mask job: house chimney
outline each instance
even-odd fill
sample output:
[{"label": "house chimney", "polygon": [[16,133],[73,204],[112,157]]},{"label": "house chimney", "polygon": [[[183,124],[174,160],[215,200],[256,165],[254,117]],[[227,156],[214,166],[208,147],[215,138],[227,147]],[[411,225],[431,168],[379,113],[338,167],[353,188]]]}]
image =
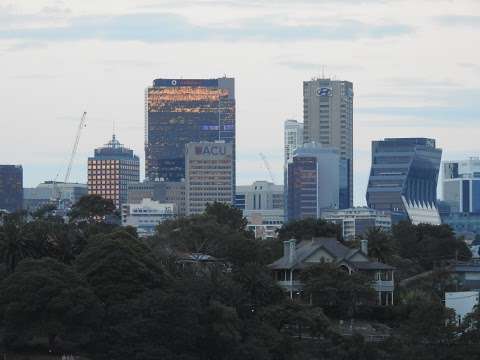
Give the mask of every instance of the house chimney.
[{"label": "house chimney", "polygon": [[289,262],[292,262],[295,257],[296,247],[296,240],[294,239],[289,239],[291,240],[284,241],[284,256],[287,257]]},{"label": "house chimney", "polygon": [[363,238],[360,242],[361,246],[361,250],[367,257],[368,255],[368,240],[364,239]]}]

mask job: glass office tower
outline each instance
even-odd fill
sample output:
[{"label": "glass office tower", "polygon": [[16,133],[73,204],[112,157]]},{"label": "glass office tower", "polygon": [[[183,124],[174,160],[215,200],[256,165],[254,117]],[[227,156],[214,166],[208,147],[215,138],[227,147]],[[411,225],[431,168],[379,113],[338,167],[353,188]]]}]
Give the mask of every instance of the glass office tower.
[{"label": "glass office tower", "polygon": [[192,142],[207,141],[211,142],[221,140],[233,144],[234,153],[233,160],[235,169],[235,107],[234,78],[226,78],[214,79],[160,79],[154,80],[153,85],[146,90],[146,129],[145,136],[146,176],[149,180],[161,179],[168,181],[180,181],[185,178],[185,144]]},{"label": "glass office tower", "polygon": [[289,162],[287,171],[286,202],[286,209],[285,213],[287,221],[296,220],[307,218],[320,218],[323,209],[339,209],[340,181],[340,156],[338,150],[334,148],[324,148],[319,144],[313,142],[304,145],[296,149],[292,158]]},{"label": "glass office tower", "polygon": [[0,210],[5,210],[9,212],[13,212],[21,210],[23,206],[23,169],[21,165],[0,165]]},{"label": "glass office tower", "polygon": [[367,203],[369,207],[378,210],[386,210],[391,211],[394,220],[402,219],[408,219],[415,224],[424,223],[437,224],[441,223],[436,203],[437,186],[442,150],[435,147],[435,140],[423,138],[388,138],[384,140],[372,142],[372,164],[367,192]]}]

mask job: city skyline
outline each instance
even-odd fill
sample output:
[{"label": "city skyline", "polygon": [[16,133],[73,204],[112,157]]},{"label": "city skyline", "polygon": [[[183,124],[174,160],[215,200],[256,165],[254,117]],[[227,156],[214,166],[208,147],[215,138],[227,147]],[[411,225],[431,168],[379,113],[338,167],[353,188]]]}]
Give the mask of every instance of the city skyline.
[{"label": "city skyline", "polygon": [[[0,117],[4,136],[1,143],[2,163],[22,164],[26,188],[54,178],[65,170],[78,122],[83,111],[88,111],[87,126],[83,133],[70,181],[86,182],[86,162],[91,151],[111,135],[113,120],[122,142],[140,156],[143,170],[144,90],[155,77],[207,78],[227,75],[236,79],[237,123],[237,185],[269,178],[258,153],[263,152],[268,158],[277,180],[283,179],[283,121],[289,117],[302,121],[302,82],[321,75],[353,82],[355,89],[354,118],[354,179],[355,206],[365,204],[365,193],[370,163],[370,141],[389,137],[427,137],[436,139],[439,147],[444,149],[444,159],[463,159],[479,153],[475,146],[480,131],[474,122],[480,115],[476,104],[480,95],[480,53],[471,46],[477,37],[479,4],[473,1],[433,1],[415,2],[416,15],[406,19],[404,7],[413,1],[386,1],[338,2],[328,1],[318,4],[308,1],[301,1],[293,5],[280,0],[274,8],[264,1],[223,1],[175,2],[119,1],[113,9],[77,1],[27,1],[23,0],[0,7],[0,64],[10,72],[0,92],[3,102]],[[145,31],[154,24],[168,26],[169,31]]]}]

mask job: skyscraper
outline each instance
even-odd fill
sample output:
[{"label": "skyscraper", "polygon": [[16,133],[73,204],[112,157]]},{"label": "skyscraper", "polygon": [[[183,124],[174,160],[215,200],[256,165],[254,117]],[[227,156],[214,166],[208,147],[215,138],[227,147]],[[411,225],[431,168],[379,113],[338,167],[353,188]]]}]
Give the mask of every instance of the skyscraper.
[{"label": "skyscraper", "polygon": [[313,142],[304,145],[295,150],[292,160],[289,160],[287,174],[287,198],[285,215],[288,221],[309,218],[319,218],[323,209],[338,209],[339,205],[340,183],[340,157],[337,149],[333,148],[324,148],[318,144]]},{"label": "skyscraper", "polygon": [[303,123],[301,123],[296,120],[289,119],[284,122],[284,165],[287,166],[288,160],[293,157],[293,153],[299,146],[303,145]]},{"label": "skyscraper", "polygon": [[460,161],[449,161],[443,163],[442,199],[448,204],[452,213],[480,213],[480,159],[476,156],[469,159]]},{"label": "skyscraper", "polygon": [[179,181],[185,178],[185,145],[191,142],[223,140],[233,146],[233,168],[235,168],[235,106],[234,79],[225,77],[216,79],[155,79],[152,86],[146,90],[145,148],[146,162],[146,175],[150,180],[161,179],[168,181]]},{"label": "skyscraper", "polygon": [[0,165],[0,210],[6,210],[9,212],[14,212],[22,209],[23,205],[23,169],[21,165]]},{"label": "skyscraper", "polygon": [[219,202],[233,205],[235,189],[234,182],[234,155],[233,144],[222,141],[214,142],[193,142],[187,144],[185,153],[186,169],[185,188],[186,210],[187,216],[202,213],[205,209],[207,203]]},{"label": "skyscraper", "polygon": [[394,218],[409,218],[413,224],[423,223],[440,224],[440,219],[436,203],[437,184],[442,150],[435,147],[435,139],[417,138],[388,138],[384,140],[372,142],[372,163],[367,192],[367,203],[369,207],[378,210],[387,210],[393,213]]},{"label": "skyscraper", "polygon": [[111,140],[103,147],[94,150],[94,157],[88,157],[88,193],[99,195],[106,199],[111,199],[118,209],[127,201],[128,185],[129,182],[138,182],[140,178],[139,161],[138,156],[134,155],[133,151],[125,147],[117,140],[114,134]]},{"label": "skyscraper", "polygon": [[347,172],[348,186],[348,201],[344,204],[342,201],[342,207],[349,207],[353,206],[353,83],[346,81],[340,81],[328,79],[314,79],[303,82],[304,113],[304,143],[308,143],[313,141],[328,147],[337,148],[339,151],[341,159],[345,159]]}]

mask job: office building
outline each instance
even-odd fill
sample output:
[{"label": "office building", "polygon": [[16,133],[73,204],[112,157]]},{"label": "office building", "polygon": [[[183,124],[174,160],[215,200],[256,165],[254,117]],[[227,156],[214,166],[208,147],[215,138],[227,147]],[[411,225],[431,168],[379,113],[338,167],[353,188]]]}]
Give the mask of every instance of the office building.
[{"label": "office building", "polygon": [[292,160],[288,163],[287,176],[286,217],[288,221],[309,218],[319,218],[323,209],[339,209],[340,177],[340,157],[337,149],[323,147],[319,144],[313,143],[307,143],[295,150]]},{"label": "office building", "polygon": [[437,225],[441,223],[436,203],[437,184],[441,158],[442,150],[435,147],[435,139],[419,138],[389,138],[372,142],[372,163],[367,192],[367,201],[368,207],[378,210],[391,211],[394,222],[400,219],[409,219],[414,224],[425,223]]},{"label": "office building", "polygon": [[449,161],[443,163],[442,200],[449,205],[451,213],[480,213],[480,159],[477,157],[471,157],[470,159],[459,161]]},{"label": "office building", "polygon": [[284,163],[286,167],[289,160],[293,157],[293,153],[299,146],[303,145],[303,123],[301,123],[296,120],[289,119],[284,122]]},{"label": "office building", "polygon": [[284,224],[284,187],[267,181],[255,181],[252,185],[237,186],[235,197],[235,206],[242,210],[244,216],[248,222],[247,228],[254,232],[256,238],[265,239],[270,239],[278,237],[276,231]]},{"label": "office building", "polygon": [[304,115],[304,143],[315,142],[319,143],[326,147],[338,149],[340,156],[346,163],[346,167],[348,183],[348,198],[345,204],[342,200],[342,207],[353,207],[353,83],[346,81],[342,81],[327,79],[313,79],[303,83]]},{"label": "office building", "polygon": [[152,181],[146,180],[142,182],[132,182],[128,183],[128,187],[127,204],[137,204],[141,203],[143,199],[150,199],[162,203],[171,203],[175,205],[175,211],[177,216],[185,216],[185,182]]},{"label": "office building", "polygon": [[79,200],[83,196],[87,195],[88,191],[87,184],[75,183],[68,183],[52,181],[47,181],[38,185],[34,188],[24,188],[24,208],[29,211],[34,211],[45,205],[55,203],[60,200],[64,208],[69,208]]},{"label": "office building", "polygon": [[469,234],[480,235],[480,213],[471,213],[467,212],[463,213],[457,213],[452,213],[447,216],[442,217],[442,223],[449,225],[452,229],[458,236],[463,235],[467,238]]},{"label": "office building", "polygon": [[106,199],[111,199],[118,209],[127,201],[128,182],[139,182],[140,176],[138,156],[134,155],[133,151],[125,147],[117,140],[114,134],[111,140],[104,146],[94,150],[94,156],[88,158],[88,193],[99,195]]},{"label": "office building", "polygon": [[365,237],[368,231],[374,228],[379,228],[386,232],[390,232],[391,230],[392,222],[390,213],[385,211],[379,211],[363,207],[356,208],[335,210],[326,210],[322,212],[322,218],[327,221],[340,225],[342,228],[342,235],[345,240],[354,240],[358,238]]},{"label": "office building", "polygon": [[0,210],[11,212],[20,211],[23,207],[23,169],[21,165],[0,165]]},{"label": "office building", "polygon": [[123,204],[121,210],[122,226],[132,226],[136,228],[139,235],[144,236],[152,235],[155,233],[155,229],[157,225],[166,220],[175,218],[176,211],[174,204],[161,203],[150,199],[143,199],[139,204]]},{"label": "office building", "polygon": [[151,180],[160,179],[177,182],[185,178],[185,145],[191,142],[222,140],[232,145],[233,153],[232,162],[235,169],[235,105],[234,78],[220,78],[216,79],[155,79],[152,86],[146,90],[145,148],[146,164],[146,177]]},{"label": "office building", "polygon": [[204,212],[207,203],[219,202],[233,205],[235,188],[234,181],[234,153],[233,144],[222,141],[214,142],[193,142],[186,145],[185,155],[186,167],[185,171],[186,173],[185,185],[186,213],[188,215],[200,214]]}]

